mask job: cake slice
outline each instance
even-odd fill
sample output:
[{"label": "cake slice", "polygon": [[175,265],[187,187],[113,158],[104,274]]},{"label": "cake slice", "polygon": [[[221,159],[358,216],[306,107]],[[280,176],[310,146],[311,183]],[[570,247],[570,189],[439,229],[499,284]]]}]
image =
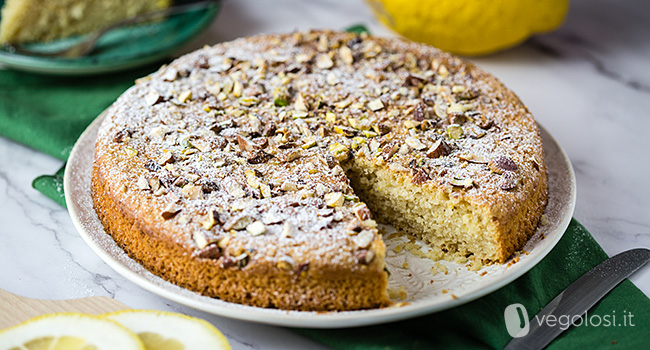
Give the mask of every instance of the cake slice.
[{"label": "cake slice", "polygon": [[171,0],[140,0],[136,1],[122,0],[54,0],[50,1],[30,0],[6,0],[2,12],[0,27],[0,43],[8,42],[17,44],[32,42],[47,41],[92,32],[138,14],[159,9],[170,6]]}]

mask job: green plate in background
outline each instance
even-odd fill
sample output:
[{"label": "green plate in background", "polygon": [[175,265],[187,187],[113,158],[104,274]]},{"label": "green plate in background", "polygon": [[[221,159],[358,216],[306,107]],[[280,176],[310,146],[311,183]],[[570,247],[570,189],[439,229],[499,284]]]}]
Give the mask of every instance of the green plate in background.
[{"label": "green plate in background", "polygon": [[[96,48],[91,55],[78,58],[43,57],[27,55],[12,52],[7,48],[0,45],[0,63],[8,67],[21,70],[56,75],[85,75],[112,72],[131,68],[147,64],[164,58],[172,54],[179,48],[206,29],[217,14],[220,6],[216,5],[206,9],[176,15],[154,22],[116,29],[106,34],[100,39]],[[52,41],[47,43],[37,43],[31,44],[26,48],[42,51],[54,50],[60,47],[66,47],[78,40],[82,37],[75,37]],[[4,0],[0,0],[0,6],[4,5]]]}]

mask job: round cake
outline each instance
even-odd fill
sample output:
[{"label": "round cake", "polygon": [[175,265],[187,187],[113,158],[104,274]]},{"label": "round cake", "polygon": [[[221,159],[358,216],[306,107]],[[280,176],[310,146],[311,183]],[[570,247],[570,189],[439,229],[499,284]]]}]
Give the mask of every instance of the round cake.
[{"label": "round cake", "polygon": [[484,263],[504,263],[535,231],[547,200],[547,178],[540,134],[534,119],[516,95],[490,75],[470,63],[432,47],[401,40],[327,31],[314,31],[277,35],[259,35],[201,49],[180,58],[137,82],[108,109],[98,134],[92,180],[94,206],[107,232],[135,260],[164,279],[204,295],[253,306],[301,310],[349,310],[389,306],[387,288],[388,274],[384,266],[385,247],[375,221],[390,224],[452,257],[460,256]]}]

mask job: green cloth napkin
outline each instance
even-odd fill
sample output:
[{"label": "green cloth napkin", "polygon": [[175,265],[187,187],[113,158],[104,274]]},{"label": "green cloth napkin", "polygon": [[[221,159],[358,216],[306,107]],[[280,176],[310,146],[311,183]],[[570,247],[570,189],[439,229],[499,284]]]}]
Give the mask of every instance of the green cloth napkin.
[{"label": "green cloth napkin", "polygon": [[[76,140],[93,119],[111,104],[121,93],[134,84],[134,80],[155,71],[161,64],[154,64],[135,70],[105,75],[82,77],[69,77],[47,76],[9,70],[0,70],[0,134],[60,159],[66,160]],[[33,187],[65,207],[65,200],[63,192],[63,178],[64,166],[54,175],[43,175],[34,180]]]},{"label": "green cloth napkin", "polygon": [[[582,225],[573,220],[562,239],[551,253],[528,273],[502,289],[468,304],[449,310],[408,320],[375,326],[329,330],[295,329],[300,333],[337,349],[425,349],[440,348],[463,349],[483,349],[502,348],[510,340],[504,321],[504,309],[510,304],[519,303],[525,306],[531,318],[567,286],[585,272],[608,257]],[[103,76],[76,78],[50,77],[0,69],[0,134],[14,140],[61,159],[66,159],[75,141],[87,125],[139,77],[155,70],[157,66],[150,66],[139,70]],[[623,348],[645,348],[650,342],[650,300],[627,279],[611,292],[588,313],[590,318],[598,317],[602,320],[615,314],[617,323],[624,322],[623,316],[631,312],[633,326],[588,326],[572,327],[550,345],[551,349],[598,348],[612,347]],[[64,167],[54,175],[40,177],[34,180],[33,187],[65,206],[62,183]]]},{"label": "green cloth napkin", "polygon": [[[527,273],[512,283],[491,294],[464,305],[445,311],[408,320],[368,327],[326,330],[300,329],[299,332],[336,349],[502,349],[511,339],[507,332],[504,319],[504,311],[509,304],[522,303],[531,319],[550,301],[576,279],[607,258],[607,255],[583,226],[573,219],[563,237],[551,253]],[[650,300],[630,280],[625,280],[586,314],[592,321],[589,326],[572,327],[550,344],[549,349],[601,349],[605,348],[644,349],[650,345]],[[604,326],[606,319],[622,324],[625,320],[629,326]]]}]

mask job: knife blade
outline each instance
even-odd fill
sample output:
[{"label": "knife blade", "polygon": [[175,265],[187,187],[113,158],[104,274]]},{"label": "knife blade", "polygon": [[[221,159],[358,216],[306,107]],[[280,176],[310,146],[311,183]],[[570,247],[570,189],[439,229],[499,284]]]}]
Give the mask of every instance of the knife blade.
[{"label": "knife blade", "polygon": [[536,315],[530,321],[527,335],[517,334],[506,346],[503,350],[525,349],[523,350],[541,349],[547,346],[554,339],[569,327],[562,327],[558,324],[550,325],[546,322],[538,322],[547,319],[552,315],[556,317],[567,315],[571,321],[573,317],[583,315],[604,296],[626,278],[650,261],[650,249],[639,248],[626,251],[609,258],[586,273],[570,285],[550,302]]}]

